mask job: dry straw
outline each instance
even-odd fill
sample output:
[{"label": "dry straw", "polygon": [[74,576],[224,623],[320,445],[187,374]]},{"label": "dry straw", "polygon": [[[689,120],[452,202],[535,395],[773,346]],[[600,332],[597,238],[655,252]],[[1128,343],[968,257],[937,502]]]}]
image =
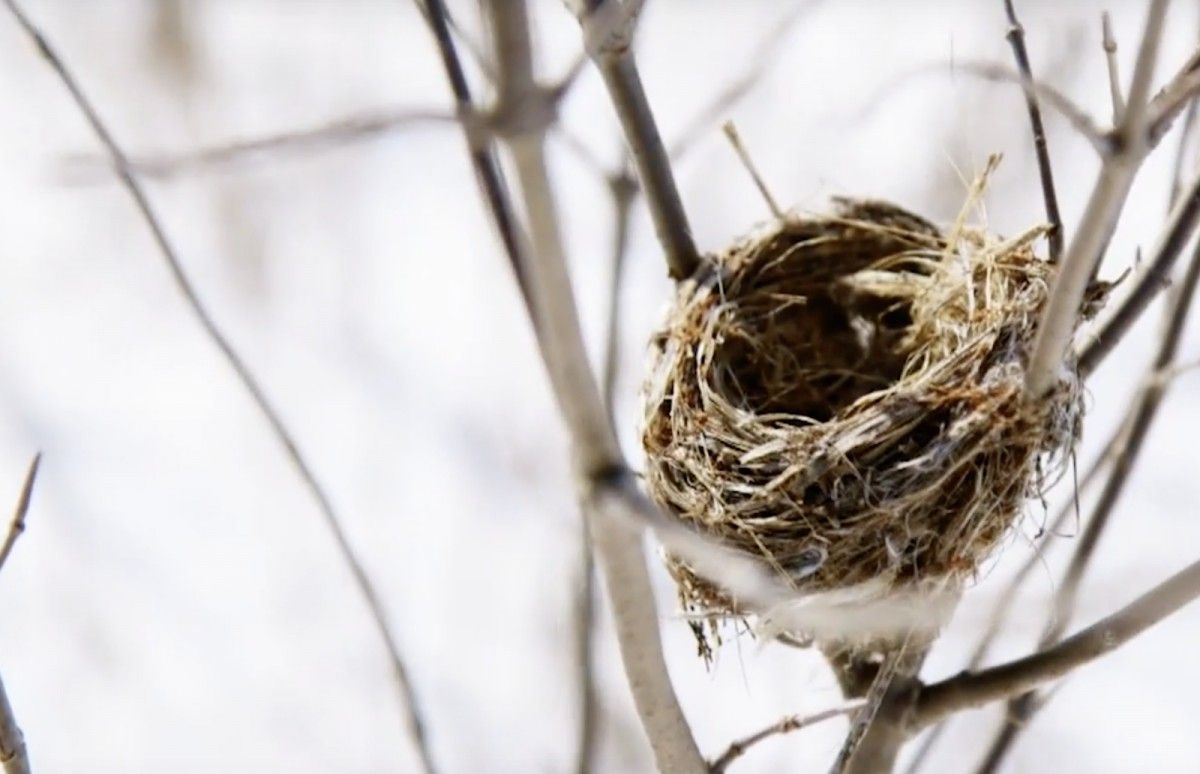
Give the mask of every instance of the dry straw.
[{"label": "dry straw", "polygon": [[[1033,403],[1023,395],[1024,367],[1055,267],[1036,256],[1032,245],[1047,232],[1042,226],[1005,241],[966,223],[982,192],[986,173],[973,188],[961,216],[947,231],[884,201],[835,200],[835,215],[815,218],[785,217],[722,252],[680,286],[664,327],[654,340],[654,365],[646,387],[643,441],[647,455],[646,483],[652,496],[669,513],[719,541],[759,558],[801,594],[833,593],[850,600],[967,581],[1021,513],[1027,499],[1040,493],[1058,472],[1079,431],[1082,408],[1080,383],[1068,369],[1050,395]],[[677,559],[667,559],[694,627],[754,613]]]}]

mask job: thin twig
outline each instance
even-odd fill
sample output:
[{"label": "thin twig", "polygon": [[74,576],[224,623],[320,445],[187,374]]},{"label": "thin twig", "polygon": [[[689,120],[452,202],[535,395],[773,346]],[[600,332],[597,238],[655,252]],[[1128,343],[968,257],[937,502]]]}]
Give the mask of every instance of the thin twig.
[{"label": "thin twig", "polygon": [[786,734],[807,728],[827,720],[848,715],[862,708],[866,704],[865,700],[858,700],[847,704],[810,715],[795,715],[787,716],[771,725],[745,737],[732,742],[722,754],[713,760],[710,766],[710,774],[722,774],[732,763],[743,755],[753,746],[773,736]]},{"label": "thin twig", "polygon": [[1118,147],[1114,154],[1105,159],[1099,176],[1050,292],[1050,296],[1041,316],[1026,377],[1026,393],[1033,398],[1040,398],[1058,381],[1062,364],[1077,323],[1084,292],[1110,239],[1129,193],[1135,175],[1150,147],[1145,136],[1145,118],[1151,81],[1159,47],[1168,0],[1151,0],[1122,123],[1117,127]]},{"label": "thin twig", "polygon": [[632,20],[623,25],[613,25],[609,20],[623,16],[622,4],[611,0],[587,0],[578,16],[589,56],[600,71],[624,132],[672,278],[680,281],[691,275],[699,265],[700,259],[678,191],[668,156],[665,150],[632,53]]},{"label": "thin twig", "polygon": [[125,155],[63,61],[14,0],[3,0],[13,17],[34,43],[39,52],[55,72],[111,159],[115,172],[130,195],[148,228],[177,288],[207,336],[220,352],[266,422],[317,506],[368,610],[389,658],[400,700],[407,714],[407,729],[425,770],[434,771],[426,740],[419,707],[397,642],[392,634],[384,606],[346,534],[330,498],[318,481],[282,418],[247,365],[218,326],[197,293],[159,219],[138,181],[133,175]]},{"label": "thin twig", "polygon": [[[954,63],[952,72],[972,75],[990,81],[1016,83],[1026,89],[1032,90],[1035,97],[1060,114],[1093,148],[1102,159],[1112,153],[1112,140],[1090,115],[1059,90],[1041,81],[1029,81],[1019,72],[991,62],[968,61]],[[926,72],[945,73],[945,66],[941,63],[916,70],[914,75]]]},{"label": "thin twig", "polygon": [[1034,80],[1025,44],[1024,29],[1018,20],[1012,0],[1003,0],[1009,24],[1009,30],[1006,36],[1011,46],[1022,82],[1032,133],[1047,220],[1051,227],[1048,237],[1049,259],[1051,263],[1057,262],[1062,251],[1063,241],[1063,228],[1054,183],[1046,136],[1036,90],[1033,88]]},{"label": "thin twig", "polygon": [[1122,609],[1053,646],[1026,657],[978,672],[967,672],[938,683],[928,685],[921,691],[912,720],[913,729],[918,730],[952,714],[1013,696],[1060,678],[1121,646],[1200,596],[1200,562],[1195,562]]},{"label": "thin twig", "polygon": [[1122,121],[1125,106],[1119,74],[1117,51],[1117,44],[1112,29],[1109,11],[1103,11],[1101,16],[1102,38],[1102,46],[1105,53],[1106,67],[1108,76],[1112,109],[1112,119],[1114,126]]},{"label": "thin twig", "polygon": [[26,473],[22,486],[4,542],[0,547],[0,569],[2,569],[10,554],[17,540],[25,529],[25,519],[31,500],[32,493],[41,460],[41,455],[39,451],[32,459]]},{"label": "thin twig", "polygon": [[[486,141],[472,131],[473,122],[463,122],[462,126],[471,161],[486,208],[496,229],[527,308],[529,308],[528,283],[520,262],[516,220],[513,207],[504,184],[500,168]],[[459,117],[473,115],[476,111],[464,69],[453,42],[448,21],[449,16],[443,0],[423,0],[426,19],[436,42],[442,64],[455,101]]]},{"label": "thin twig", "polygon": [[784,213],[770,191],[744,145],[734,123],[726,120],[722,127],[723,131],[758,190],[765,201],[774,218],[782,221]]},{"label": "thin twig", "polygon": [[0,681],[0,764],[3,768],[4,774],[30,774],[31,769],[27,747],[22,733],[16,721],[12,707],[7,695],[2,681]]},{"label": "thin twig", "polygon": [[[31,769],[27,747],[2,681],[0,679],[0,766],[5,774],[30,774]],[[0,551],[0,568],[2,568],[16,541],[25,529],[25,519],[30,503],[33,489],[40,463],[41,457],[40,451],[32,460],[27,470],[3,547]]]},{"label": "thin twig", "polygon": [[[302,152],[326,149],[367,139],[422,123],[453,123],[460,120],[457,116],[430,110],[410,109],[393,109],[356,114],[308,128],[290,130],[208,146],[184,153],[136,156],[128,160],[133,173],[149,178],[165,179],[203,169],[234,163],[250,157],[271,153]],[[85,168],[97,166],[97,159],[84,158],[67,160],[72,167],[81,166]]]}]

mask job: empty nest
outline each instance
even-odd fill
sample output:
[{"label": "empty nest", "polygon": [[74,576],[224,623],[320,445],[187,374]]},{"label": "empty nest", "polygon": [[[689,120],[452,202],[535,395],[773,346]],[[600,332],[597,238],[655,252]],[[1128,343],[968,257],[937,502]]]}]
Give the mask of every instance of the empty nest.
[{"label": "empty nest", "polygon": [[[875,597],[932,580],[941,583],[969,579],[1015,521],[1028,497],[1041,493],[1077,436],[1082,409],[1079,382],[1067,373],[1049,396],[1032,402],[1023,396],[1025,368],[1036,326],[1055,268],[1032,252],[1045,227],[1005,241],[965,223],[965,215],[947,232],[889,203],[842,199],[828,218],[785,218],[714,257],[692,278],[680,284],[665,326],[653,341],[654,363],[645,391],[643,443],[647,454],[646,482],[651,496],[669,513],[722,543],[758,558],[801,594],[836,591]],[[674,557],[667,562],[693,623],[754,613]]]}]

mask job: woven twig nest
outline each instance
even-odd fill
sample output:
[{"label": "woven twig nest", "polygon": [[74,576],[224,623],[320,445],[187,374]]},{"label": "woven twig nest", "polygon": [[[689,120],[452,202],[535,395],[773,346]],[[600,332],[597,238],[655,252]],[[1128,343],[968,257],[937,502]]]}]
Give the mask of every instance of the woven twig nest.
[{"label": "woven twig nest", "polygon": [[[1044,227],[1007,241],[960,222],[945,233],[923,219],[885,202],[836,200],[836,215],[818,218],[787,217],[716,256],[696,276],[680,284],[665,326],[653,341],[653,368],[645,390],[644,441],[648,492],[666,511],[724,544],[758,558],[801,594],[843,590],[875,597],[930,580],[957,581],[970,577],[1020,514],[1027,498],[1040,492],[1077,435],[1082,406],[1078,381],[1066,377],[1051,395],[1037,402],[1023,399],[1025,364],[1054,269],[1031,250]],[[754,614],[678,559],[667,557],[687,613],[696,621]]]}]

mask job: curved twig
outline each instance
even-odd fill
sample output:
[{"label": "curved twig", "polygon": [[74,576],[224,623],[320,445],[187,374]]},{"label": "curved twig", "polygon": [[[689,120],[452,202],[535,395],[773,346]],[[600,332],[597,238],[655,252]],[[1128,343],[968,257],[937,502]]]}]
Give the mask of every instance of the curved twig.
[{"label": "curved twig", "polygon": [[419,707],[399,646],[392,633],[385,608],[345,531],[329,496],[319,482],[282,418],[251,371],[217,324],[196,291],[148,198],[132,172],[128,160],[72,74],[41,32],[32,23],[15,0],[4,0],[6,7],[59,78],[98,139],[109,155],[116,173],[136,205],[180,293],[207,336],[217,348],[267,424],[317,506],[368,610],[389,658],[401,702],[406,711],[408,732],[425,769],[434,771]]}]

